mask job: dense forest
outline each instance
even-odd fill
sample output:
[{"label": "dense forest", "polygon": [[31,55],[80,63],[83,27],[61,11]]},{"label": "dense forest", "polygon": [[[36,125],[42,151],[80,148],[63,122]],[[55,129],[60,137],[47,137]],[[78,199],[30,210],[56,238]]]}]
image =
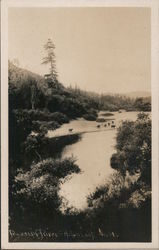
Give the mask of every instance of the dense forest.
[{"label": "dense forest", "polygon": [[58,111],[63,113],[67,115],[71,118],[80,117],[85,114],[94,113],[92,109],[99,110],[118,111],[119,109],[123,109],[127,111],[151,111],[151,97],[137,98],[130,98],[123,95],[116,94],[114,95],[102,94],[100,95],[92,92],[84,91],[78,88],[79,87],[74,88],[70,87],[66,88],[57,80],[53,82],[49,79],[45,79],[45,78],[37,74],[35,74],[27,70],[16,67],[13,63],[9,62],[9,85],[10,103],[14,109],[35,109],[44,110],[46,109],[50,112],[54,112]]},{"label": "dense forest", "polygon": [[[76,142],[80,139],[80,135],[76,134],[65,136],[61,138],[50,138],[45,135],[50,130],[54,130],[73,119],[81,117],[88,120],[96,120],[98,111],[102,110],[111,111],[118,111],[121,109],[128,111],[151,111],[151,102],[150,98],[142,98],[132,99],[118,95],[101,95],[90,92],[83,91],[78,88],[66,88],[57,79],[57,77],[46,78],[20,68],[9,62],[9,73],[8,77],[9,85],[9,195],[9,217],[10,241],[112,241],[151,241],[151,236],[150,227],[151,221],[151,121],[146,114],[140,113],[136,122],[124,122],[118,129],[117,134],[116,153],[112,155],[111,161],[111,165],[115,170],[115,174],[110,178],[110,182],[96,189],[95,192],[88,197],[88,208],[83,211],[70,210],[66,208],[64,212],[61,213],[62,201],[59,195],[60,185],[73,173],[79,174],[81,170],[73,157],[69,158],[61,159],[60,155],[65,146]],[[45,237],[39,234],[24,235],[26,231],[35,232],[46,232]],[[54,238],[46,237],[50,232],[54,234]],[[56,76],[56,72],[51,73]]]}]

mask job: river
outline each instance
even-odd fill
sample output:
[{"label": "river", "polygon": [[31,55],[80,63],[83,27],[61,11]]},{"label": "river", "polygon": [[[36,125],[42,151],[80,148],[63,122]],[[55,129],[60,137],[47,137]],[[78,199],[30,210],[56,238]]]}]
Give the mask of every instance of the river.
[{"label": "river", "polygon": [[[63,135],[70,133],[82,133],[82,137],[81,140],[74,144],[65,147],[62,154],[62,158],[73,156],[75,157],[77,165],[81,168],[81,174],[74,174],[65,182],[61,186],[60,195],[63,199],[64,202],[67,207],[72,207],[81,210],[87,207],[87,197],[90,193],[94,191],[96,187],[101,185],[108,179],[110,175],[114,170],[110,166],[110,160],[111,156],[115,150],[114,146],[116,142],[115,138],[116,136],[116,128],[112,128],[109,126],[105,127],[106,122],[104,123],[98,123],[95,121],[87,121],[81,118],[76,120],[71,121],[69,124],[65,124],[57,130],[53,131],[49,131],[48,137],[51,137]],[[122,120],[136,120],[137,116],[137,112],[112,112],[114,116],[104,117],[112,120],[108,121],[111,125],[113,119],[117,128],[119,126]],[[99,114],[99,118],[102,118],[104,112],[100,111]],[[69,128],[73,128],[72,132],[69,132]],[[99,129],[96,125],[100,124]]]}]

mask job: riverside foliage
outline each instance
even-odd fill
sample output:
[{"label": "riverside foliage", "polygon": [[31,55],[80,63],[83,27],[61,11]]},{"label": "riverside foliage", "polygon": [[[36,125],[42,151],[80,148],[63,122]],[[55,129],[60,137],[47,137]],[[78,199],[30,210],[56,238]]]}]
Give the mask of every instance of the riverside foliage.
[{"label": "riverside foliage", "polygon": [[117,135],[116,152],[111,158],[111,166],[116,170],[108,182],[97,188],[95,192],[88,197],[88,202],[90,209],[88,213],[93,221],[93,227],[100,230],[103,234],[105,234],[112,231],[119,235],[119,241],[129,242],[130,241],[151,241],[151,121],[147,114],[140,113],[136,121],[135,122],[129,121],[125,121],[118,129]]}]

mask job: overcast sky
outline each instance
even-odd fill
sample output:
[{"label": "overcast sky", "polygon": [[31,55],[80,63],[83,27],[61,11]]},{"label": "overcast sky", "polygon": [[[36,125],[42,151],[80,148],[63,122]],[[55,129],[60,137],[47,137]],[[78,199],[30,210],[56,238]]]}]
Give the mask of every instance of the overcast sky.
[{"label": "overcast sky", "polygon": [[134,91],[150,91],[150,25],[150,8],[112,8],[108,7],[98,8],[94,7],[92,8],[11,8],[9,11],[9,57],[12,60],[16,58],[20,61],[20,66],[42,75],[48,72],[48,68],[40,63],[45,55],[43,46],[47,41],[48,37],[52,39],[56,47],[55,51],[57,63],[57,70],[59,74],[59,80],[66,86],[77,84],[82,89],[100,92],[109,92],[122,93]]}]

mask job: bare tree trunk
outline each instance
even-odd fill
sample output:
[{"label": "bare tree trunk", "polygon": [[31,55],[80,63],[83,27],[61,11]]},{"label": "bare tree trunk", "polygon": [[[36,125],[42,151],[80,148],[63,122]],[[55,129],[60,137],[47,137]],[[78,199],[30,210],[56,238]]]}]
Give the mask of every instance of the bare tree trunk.
[{"label": "bare tree trunk", "polygon": [[36,86],[32,86],[31,89],[31,103],[32,109],[35,109],[35,99],[36,95],[35,90],[36,92],[35,87]]},{"label": "bare tree trunk", "polygon": [[36,155],[38,156],[40,161],[42,160],[42,159],[39,153],[35,150]]}]

